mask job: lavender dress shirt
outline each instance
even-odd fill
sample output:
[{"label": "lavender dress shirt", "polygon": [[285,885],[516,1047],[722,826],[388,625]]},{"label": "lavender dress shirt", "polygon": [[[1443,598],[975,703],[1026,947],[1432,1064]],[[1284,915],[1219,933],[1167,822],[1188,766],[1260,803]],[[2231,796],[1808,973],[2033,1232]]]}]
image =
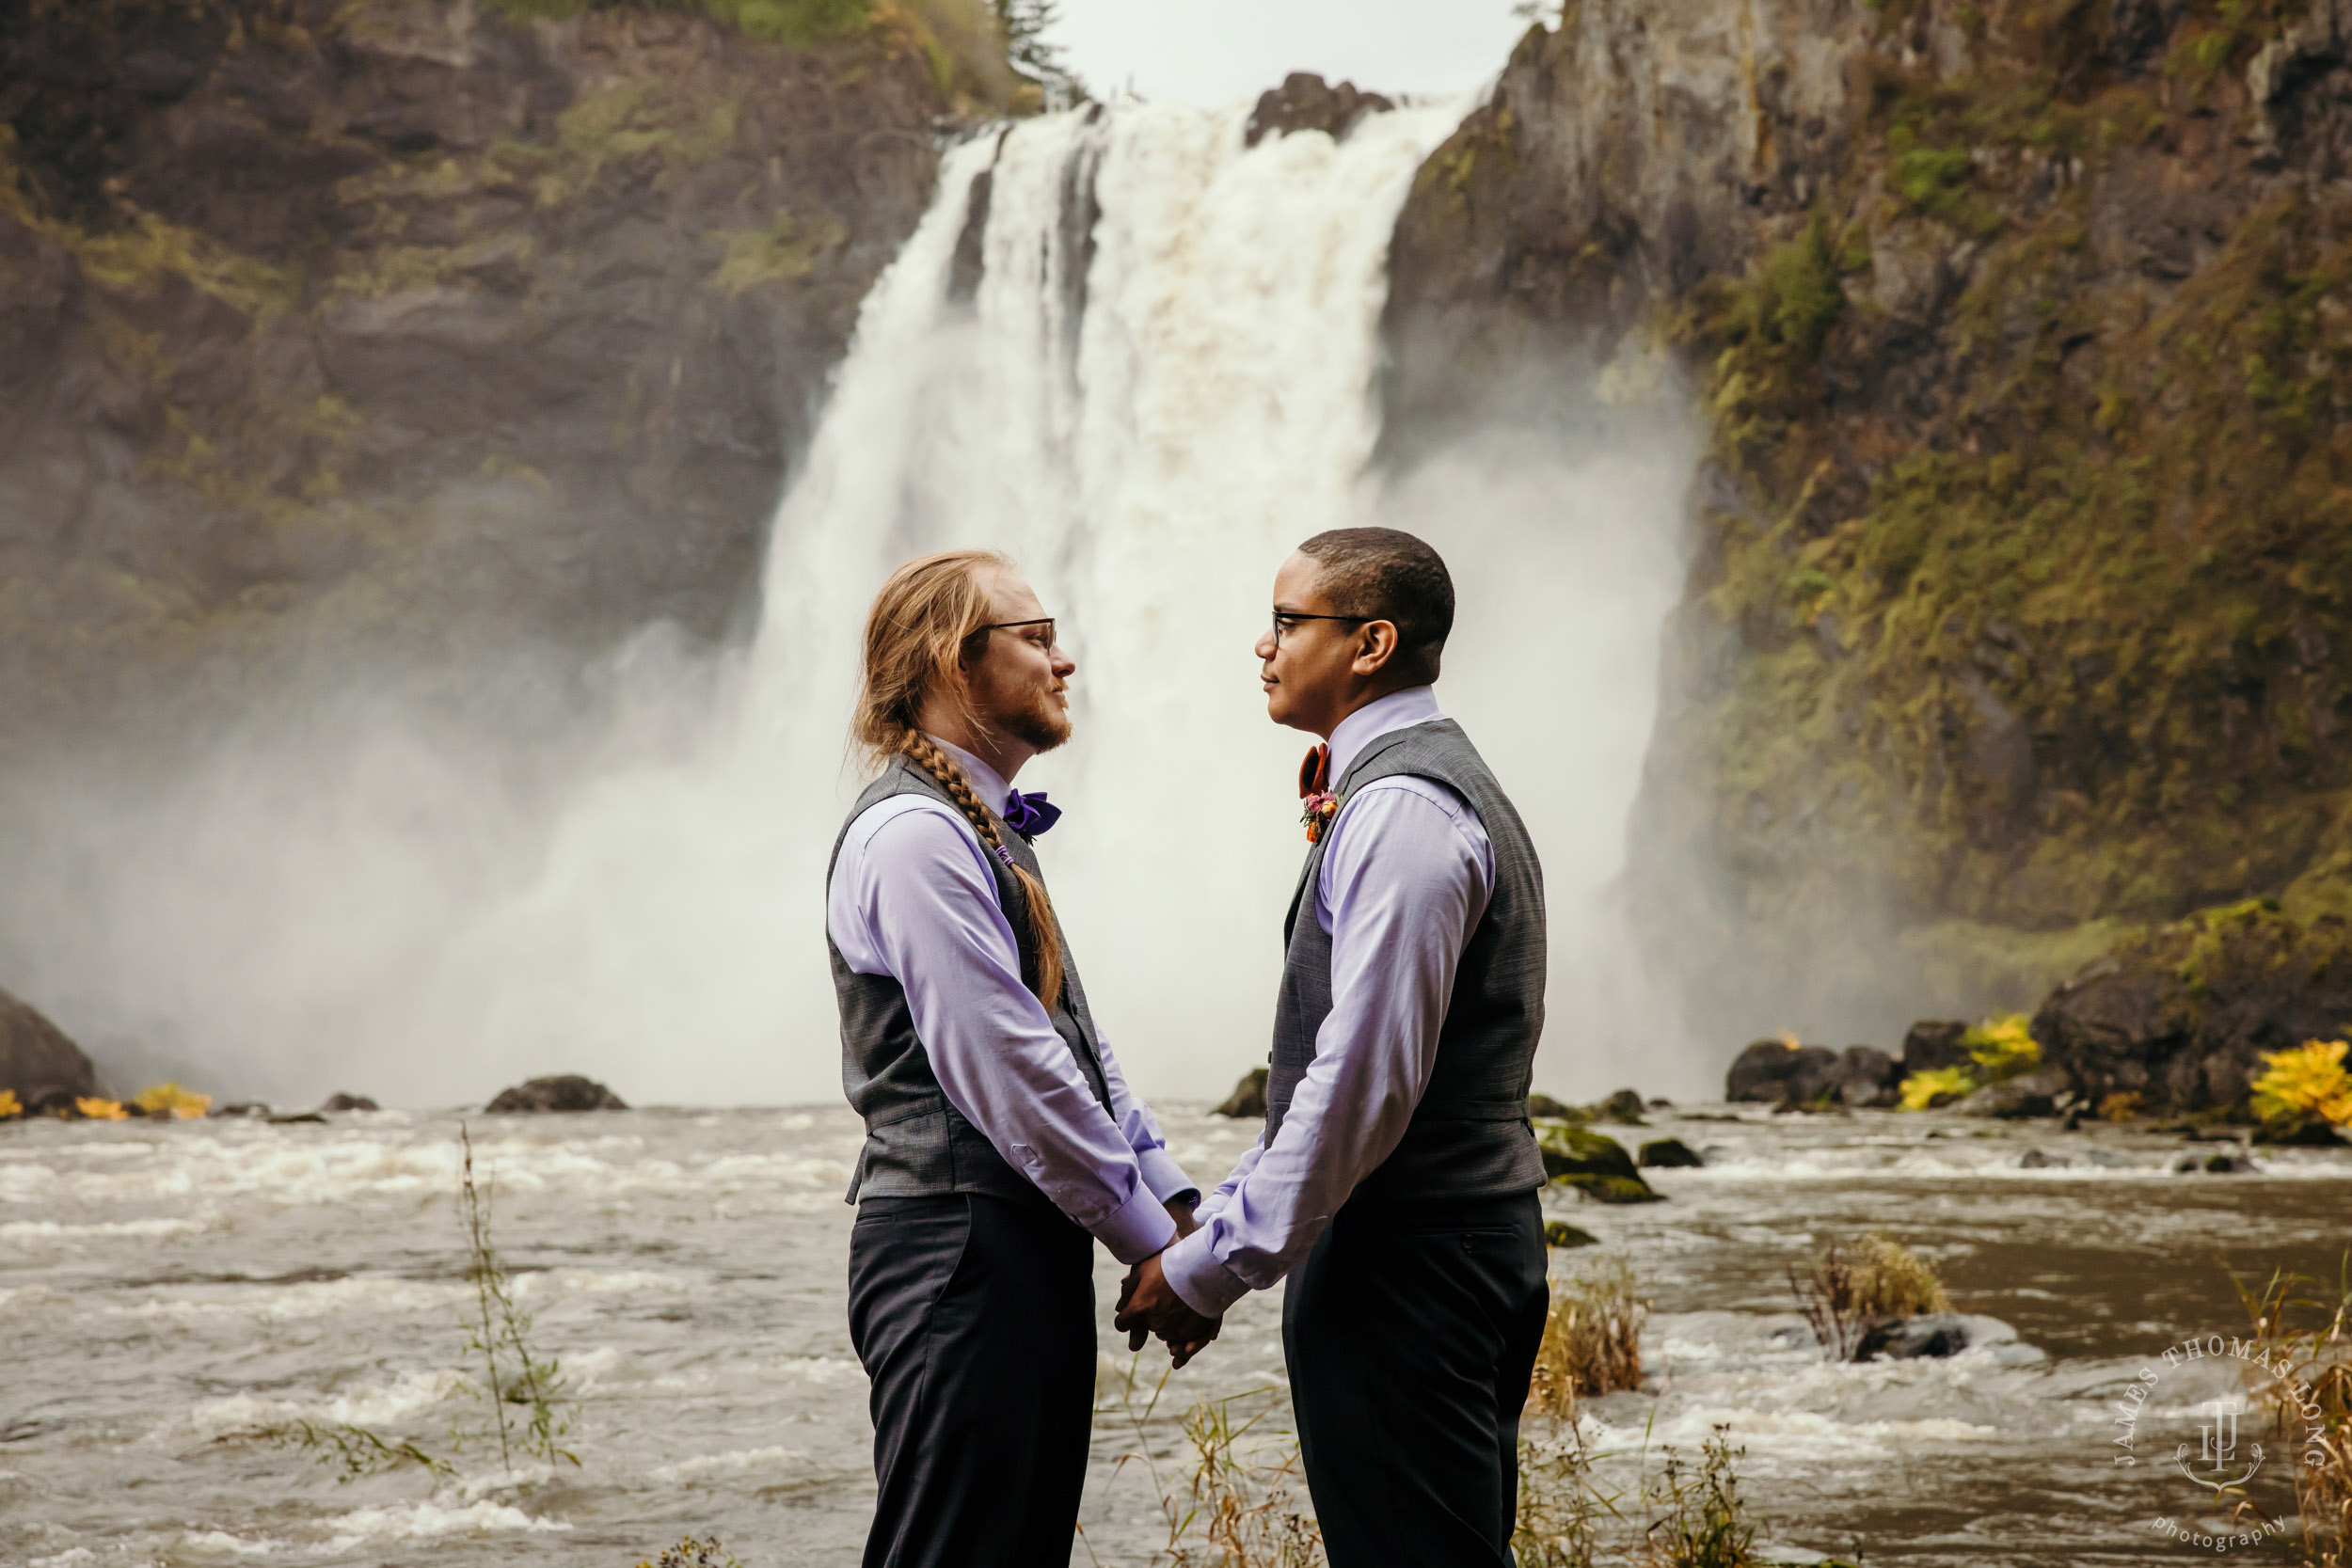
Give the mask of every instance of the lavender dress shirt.
[{"label": "lavender dress shirt", "polygon": [[[1434,779],[1390,774],[1354,789],[1330,827],[1313,898],[1313,914],[1331,937],[1332,1007],[1317,1033],[1315,1052],[1271,1147],[1262,1138],[1197,1212],[1200,1227],[1161,1255],[1169,1287],[1197,1312],[1217,1316],[1250,1290],[1271,1287],[1299,1262],[1358,1184],[1394,1150],[1428,1085],[1459,958],[1493,895],[1495,874],[1492,846],[1475,811],[1457,793]],[[1385,734],[1442,717],[1431,687],[1391,692],[1349,715],[1330,735],[1330,778],[1337,782],[1368,743]]]},{"label": "lavender dress shirt", "polygon": [[[1000,903],[990,860],[977,833],[960,813],[926,793],[885,798],[858,816],[847,832],[828,890],[828,932],[852,972],[893,976],[903,987],[915,1029],[947,1101],[1072,1220],[1101,1240],[1120,1261],[1130,1264],[1167,1246],[1176,1230],[1164,1204],[1198,1190],[1170,1153],[1151,1109],[1132,1095],[1107,1041],[1097,1040],[1110,1104],[1106,1114],[1041,1004],[1023,983],[1018,943]],[[972,754],[931,736],[961,767],[983,800],[1006,800],[1010,785]]]}]

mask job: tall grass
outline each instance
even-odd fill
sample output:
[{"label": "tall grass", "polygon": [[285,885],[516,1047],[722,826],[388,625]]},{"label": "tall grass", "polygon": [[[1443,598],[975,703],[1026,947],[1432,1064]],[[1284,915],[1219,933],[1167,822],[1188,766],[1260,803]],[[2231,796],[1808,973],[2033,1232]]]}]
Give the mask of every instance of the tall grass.
[{"label": "tall grass", "polygon": [[1949,1299],[1932,1265],[1898,1243],[1872,1232],[1846,1248],[1834,1243],[1816,1257],[1807,1272],[1789,1271],[1790,1285],[1816,1339],[1841,1359],[1850,1359],[1872,1325],[1889,1320],[1950,1310]]},{"label": "tall grass", "polygon": [[1642,1387],[1643,1373],[1639,1339],[1651,1309],[1624,1258],[1603,1257],[1565,1283],[1555,1279],[1530,1391],[1529,1410],[1556,1420],[1572,1418],[1579,1399]]},{"label": "tall grass", "polygon": [[[1194,1404],[1180,1422],[1187,1453],[1182,1469],[1163,1469],[1148,1431],[1170,1374],[1165,1370],[1147,1395],[1139,1398],[1138,1357],[1114,1384],[1112,1401],[1097,1402],[1097,1418],[1108,1418],[1132,1435],[1133,1446],[1113,1462],[1113,1475],[1140,1466],[1157,1499],[1166,1530],[1165,1542],[1150,1560],[1172,1568],[1325,1568],[1320,1530],[1309,1508],[1296,1437],[1274,1423],[1288,1404],[1279,1389],[1267,1388]],[[1077,1534],[1091,1562],[1101,1564],[1081,1523]]]},{"label": "tall grass", "polygon": [[2292,1456],[2297,1508],[2303,1528],[2299,1548],[2305,1561],[2320,1568],[2344,1568],[2352,1561],[2352,1253],[2347,1253],[2328,1299],[2302,1292],[2330,1289],[2316,1279],[2279,1272],[2258,1290],[2233,1280],[2252,1323],[2259,1357],[2270,1369],[2256,1375],[2261,1396],[2274,1414],[2279,1439]]}]

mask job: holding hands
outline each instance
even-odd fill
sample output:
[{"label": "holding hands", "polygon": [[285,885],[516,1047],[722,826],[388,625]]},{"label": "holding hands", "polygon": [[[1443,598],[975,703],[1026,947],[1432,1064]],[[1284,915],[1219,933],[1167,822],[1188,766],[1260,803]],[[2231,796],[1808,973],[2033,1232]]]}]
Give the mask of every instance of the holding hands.
[{"label": "holding hands", "polygon": [[[1129,1334],[1131,1351],[1140,1351],[1148,1337],[1155,1336],[1168,1345],[1175,1368],[1181,1368],[1219,1334],[1221,1318],[1203,1317],[1184,1303],[1165,1278],[1157,1253],[1134,1265],[1122,1283],[1113,1326]],[[1179,1240],[1198,1227],[1189,1206],[1169,1205],[1169,1212],[1177,1226]]]}]

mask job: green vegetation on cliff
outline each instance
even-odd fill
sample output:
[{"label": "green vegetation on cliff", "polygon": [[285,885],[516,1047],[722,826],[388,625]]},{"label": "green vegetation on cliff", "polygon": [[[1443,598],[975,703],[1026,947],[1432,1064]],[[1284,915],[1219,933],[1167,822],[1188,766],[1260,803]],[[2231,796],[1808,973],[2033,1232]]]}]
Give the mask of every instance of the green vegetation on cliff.
[{"label": "green vegetation on cliff", "polygon": [[[1634,884],[1677,945],[1752,950],[1756,973],[1723,975],[1699,1011],[1727,1034],[1780,1021],[1730,1015],[1771,996],[1806,1017],[1908,969],[1916,1011],[2014,1006],[2132,932],[2205,906],[2271,895],[2297,919],[2352,907],[2352,186],[2344,181],[2352,42],[2332,1],[1883,0],[1833,19],[1782,0],[1743,7],[1735,30],[1707,0],[1586,0],[1523,40],[1493,98],[1424,168],[1399,231],[1391,350],[1441,362],[1391,372],[1391,413],[1435,420],[1446,372],[1477,376],[1514,343],[1609,355],[1621,336],[1659,330],[1680,350],[1708,427],[1688,599],[1670,630],[1668,702],[1645,804]],[[1897,1023],[1892,995],[1839,1015],[1858,1030]],[[1706,941],[1691,926],[1690,866],[1708,893]]]}]

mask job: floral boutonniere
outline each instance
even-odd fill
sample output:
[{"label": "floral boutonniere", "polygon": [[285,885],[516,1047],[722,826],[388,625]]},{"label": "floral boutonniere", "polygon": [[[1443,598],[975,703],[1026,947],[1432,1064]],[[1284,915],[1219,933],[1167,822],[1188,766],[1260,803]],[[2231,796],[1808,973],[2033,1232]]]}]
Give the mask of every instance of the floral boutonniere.
[{"label": "floral boutonniere", "polygon": [[1308,842],[1311,845],[1319,842],[1338,812],[1340,805],[1339,796],[1329,791],[1315,791],[1304,797],[1301,821],[1305,824]]}]

